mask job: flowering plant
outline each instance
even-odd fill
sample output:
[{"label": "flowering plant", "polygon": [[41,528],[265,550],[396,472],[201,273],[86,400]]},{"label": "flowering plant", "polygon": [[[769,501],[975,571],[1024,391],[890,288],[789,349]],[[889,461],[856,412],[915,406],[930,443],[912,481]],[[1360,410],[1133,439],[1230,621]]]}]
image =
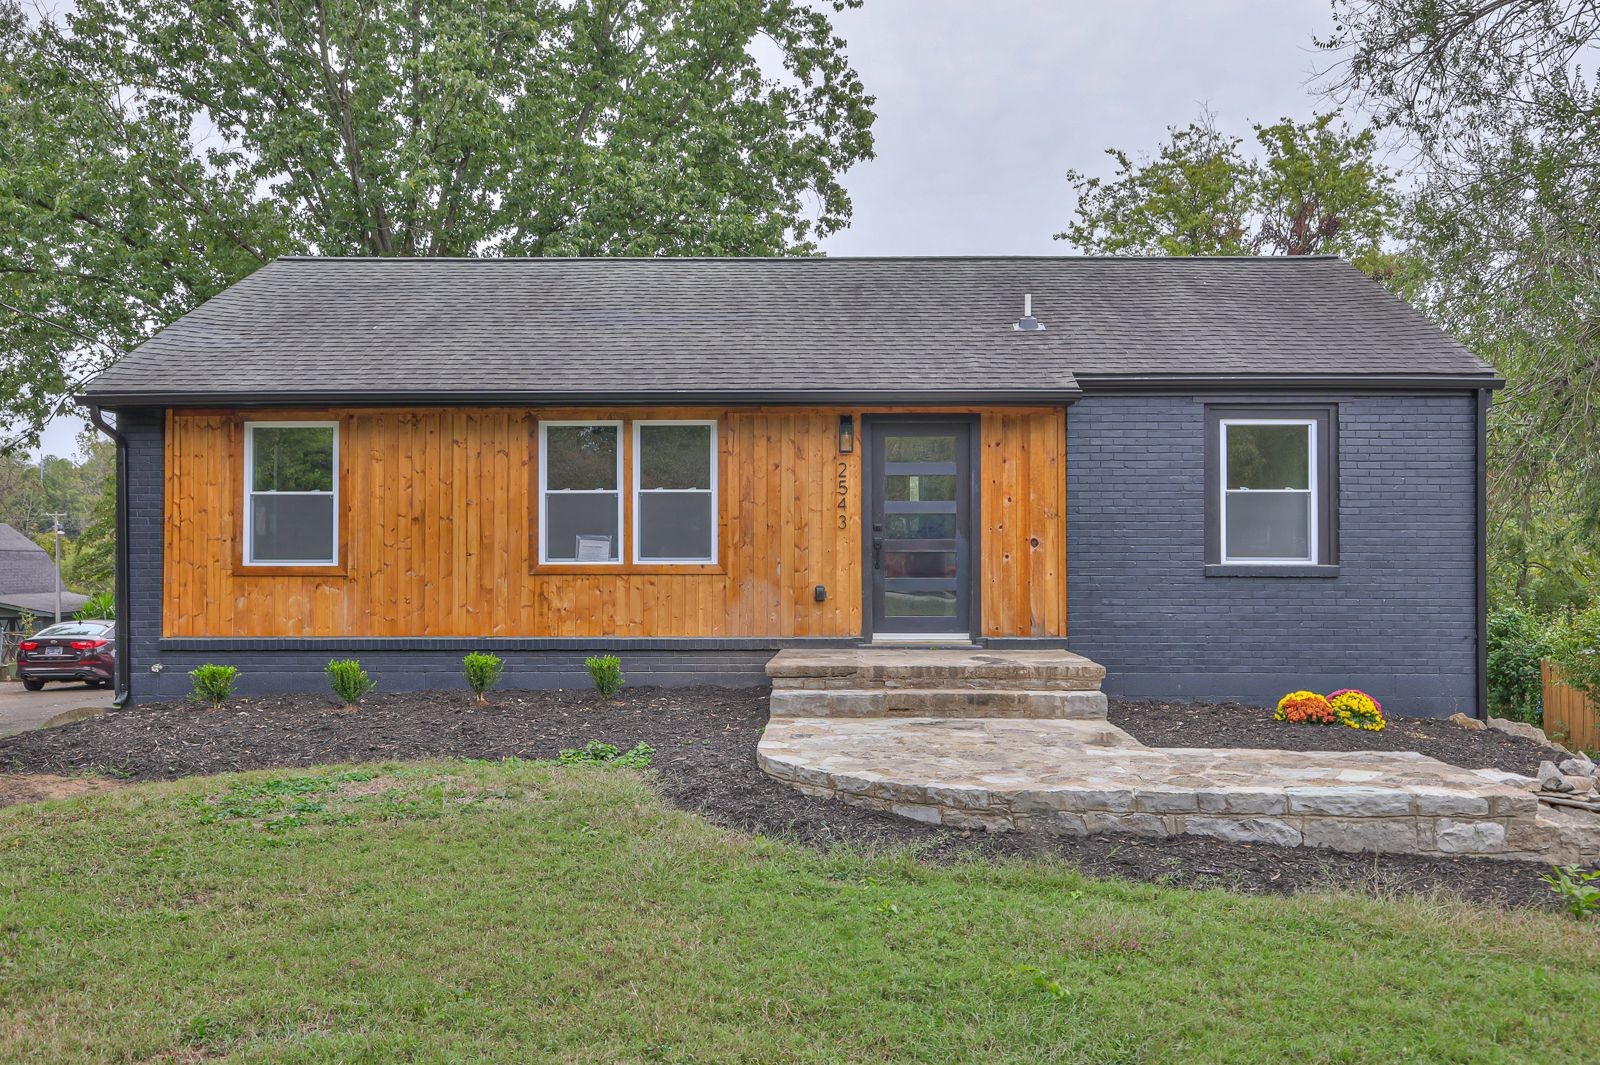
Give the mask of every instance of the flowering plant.
[{"label": "flowering plant", "polygon": [[1317,693],[1302,690],[1292,692],[1286,695],[1279,701],[1274,715],[1276,720],[1294,723],[1307,723],[1327,725],[1335,723],[1335,712],[1328,699]]},{"label": "flowering plant", "polygon": [[1342,689],[1331,694],[1328,699],[1338,723],[1349,727],[1371,731],[1381,731],[1387,726],[1379,701],[1366,693],[1355,689]]}]

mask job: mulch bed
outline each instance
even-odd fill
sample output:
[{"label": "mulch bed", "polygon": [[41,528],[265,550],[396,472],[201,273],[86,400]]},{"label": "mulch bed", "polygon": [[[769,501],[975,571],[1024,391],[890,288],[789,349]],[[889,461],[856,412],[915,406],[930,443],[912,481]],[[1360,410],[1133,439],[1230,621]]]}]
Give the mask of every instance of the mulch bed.
[{"label": "mulch bed", "polygon": [[[144,781],[252,769],[441,756],[546,758],[594,739],[626,748],[643,741],[655,748],[656,784],[669,802],[729,827],[815,844],[911,844],[928,860],[1010,856],[1057,856],[1089,873],[1178,886],[1221,887],[1248,893],[1278,893],[1334,887],[1400,894],[1447,890],[1471,899],[1510,905],[1548,905],[1551,897],[1534,864],[1397,855],[1379,857],[1188,838],[1162,840],[1112,834],[1084,838],[959,832],[804,796],[764,776],[755,765],[755,748],[767,719],[765,688],[631,688],[609,703],[586,691],[494,693],[490,707],[475,707],[464,693],[374,693],[356,713],[343,713],[319,695],[290,695],[236,700],[214,713],[181,703],[154,704],[109,713],[101,718],[0,739],[0,771],[110,774]],[[1489,731],[1468,731],[1446,723],[1407,720],[1382,733],[1264,724],[1269,712],[1237,706],[1197,707],[1113,700],[1111,719],[1148,744],[1159,745],[1253,746],[1292,749],[1418,749],[1455,764],[1529,772],[1544,755],[1537,744]]]},{"label": "mulch bed", "polygon": [[1448,763],[1471,769],[1493,768],[1534,777],[1541,760],[1558,761],[1571,756],[1563,751],[1493,729],[1471,730],[1442,719],[1392,718],[1381,732],[1311,725],[1288,725],[1274,720],[1270,710],[1236,704],[1188,704],[1149,700],[1112,699],[1108,718],[1147,746],[1279,749],[1298,751],[1416,751]]}]

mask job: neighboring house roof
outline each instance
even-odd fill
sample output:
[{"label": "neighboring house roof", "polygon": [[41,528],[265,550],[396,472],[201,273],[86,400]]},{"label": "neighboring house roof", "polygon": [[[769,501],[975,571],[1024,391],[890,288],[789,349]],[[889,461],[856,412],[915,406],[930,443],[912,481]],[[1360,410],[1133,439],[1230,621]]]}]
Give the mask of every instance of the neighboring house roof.
[{"label": "neighboring house roof", "polygon": [[[53,615],[55,607],[55,569],[52,557],[24,534],[8,524],[0,523],[0,609],[27,610],[40,616]],[[65,615],[77,610],[86,602],[88,597],[62,590],[62,608]]]},{"label": "neighboring house roof", "polygon": [[55,584],[55,569],[52,557],[25,535],[8,524],[0,524],[0,598],[9,593],[53,591]]},{"label": "neighboring house roof", "polygon": [[[573,258],[477,259],[288,257],[275,261],[180,319],[88,384],[85,401],[108,405],[436,400],[503,401],[838,398],[1060,398],[1078,394],[1079,382],[1225,378],[1395,379],[1495,384],[1494,371],[1422,315],[1338,258]],[[1013,331],[1029,293],[1044,332]]]},{"label": "neighboring house roof", "polygon": [[[0,593],[0,611],[20,612],[26,611],[41,619],[54,617],[55,605],[54,591],[46,593]],[[87,603],[89,597],[64,590],[61,594],[61,607],[63,619],[69,617]]]}]

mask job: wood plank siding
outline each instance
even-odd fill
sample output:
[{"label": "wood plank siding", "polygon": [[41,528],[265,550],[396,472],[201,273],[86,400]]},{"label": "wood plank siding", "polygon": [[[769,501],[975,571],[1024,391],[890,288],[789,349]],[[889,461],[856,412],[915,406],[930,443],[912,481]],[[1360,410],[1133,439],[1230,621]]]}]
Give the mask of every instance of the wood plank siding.
[{"label": "wood plank siding", "polygon": [[[882,408],[654,408],[541,410],[485,407],[271,411],[170,411],[167,418],[164,634],[170,637],[456,636],[641,637],[850,637],[862,629],[861,448],[842,456],[837,448],[839,417],[892,412]],[[719,559],[711,565],[540,566],[536,548],[538,420],[716,419],[718,423]],[[985,636],[1058,637],[1066,634],[1065,413],[1061,408],[938,408],[938,412],[978,414],[982,445],[979,594]],[[242,564],[244,422],[317,419],[340,422],[340,540],[337,566],[288,569]],[[827,587],[826,601],[814,601],[818,584]]]}]

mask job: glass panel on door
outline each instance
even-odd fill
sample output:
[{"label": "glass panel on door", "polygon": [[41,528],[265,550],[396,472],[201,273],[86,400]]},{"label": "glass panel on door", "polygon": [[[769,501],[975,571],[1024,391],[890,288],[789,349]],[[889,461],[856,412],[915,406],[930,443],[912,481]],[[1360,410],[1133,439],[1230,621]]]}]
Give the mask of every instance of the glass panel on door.
[{"label": "glass panel on door", "polygon": [[915,422],[885,418],[871,420],[872,470],[869,483],[872,530],[870,585],[873,632],[968,634],[969,528],[969,422]]}]

